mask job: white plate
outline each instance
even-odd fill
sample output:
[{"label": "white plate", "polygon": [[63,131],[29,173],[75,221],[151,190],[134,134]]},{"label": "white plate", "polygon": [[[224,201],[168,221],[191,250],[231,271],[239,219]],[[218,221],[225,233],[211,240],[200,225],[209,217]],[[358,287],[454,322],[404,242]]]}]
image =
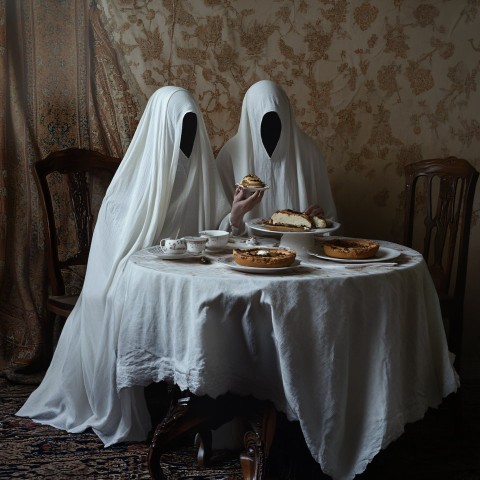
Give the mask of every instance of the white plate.
[{"label": "white plate", "polygon": [[300,260],[296,260],[291,266],[286,267],[268,268],[243,266],[238,264],[234,261],[232,256],[220,259],[219,262],[222,263],[232,269],[237,271],[249,273],[265,274],[284,273],[300,265]]},{"label": "white plate", "polygon": [[241,185],[240,183],[236,183],[235,186],[242,186],[245,190],[252,191],[264,191],[270,188],[270,186],[268,185],[263,186],[265,187],[246,186]]},{"label": "white plate", "polygon": [[322,234],[331,232],[335,231],[340,228],[341,224],[337,222],[330,221],[331,225],[330,227],[313,229],[305,231],[298,230],[284,231],[279,231],[271,230],[263,226],[265,219],[257,218],[246,222],[246,225],[254,231],[265,233],[281,235],[285,233],[294,233],[301,234],[299,233],[310,234]]},{"label": "white plate", "polygon": [[364,259],[345,259],[332,257],[324,254],[323,247],[319,247],[319,252],[309,252],[309,254],[325,260],[327,260],[342,263],[366,263],[381,262],[393,259],[399,256],[401,253],[400,251],[380,246],[379,250],[378,250],[376,256]]},{"label": "white plate", "polygon": [[153,246],[146,249],[148,252],[158,258],[168,260],[179,260],[191,258],[201,256],[201,254],[194,254],[189,252],[185,252],[176,254],[164,253],[161,246]]}]

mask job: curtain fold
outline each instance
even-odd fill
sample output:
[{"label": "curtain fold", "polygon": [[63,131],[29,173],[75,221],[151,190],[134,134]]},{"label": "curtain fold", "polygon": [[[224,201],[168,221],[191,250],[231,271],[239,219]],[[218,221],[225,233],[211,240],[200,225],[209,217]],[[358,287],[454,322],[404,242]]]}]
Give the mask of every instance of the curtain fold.
[{"label": "curtain fold", "polygon": [[[52,151],[72,147],[89,148],[121,158],[135,130],[138,108],[120,72],[116,55],[100,22],[98,9],[87,0],[77,0],[70,2],[25,0],[21,2],[0,0],[0,67],[1,83],[0,98],[4,107],[0,121],[0,364],[2,374],[17,382],[38,382],[45,367],[44,349],[45,301],[47,290],[43,218],[36,185],[32,173],[32,164]],[[94,199],[99,207],[106,186],[100,177],[94,184]]]},{"label": "curtain fold", "polygon": [[22,378],[35,371],[42,362],[43,344],[42,300],[45,289],[45,265],[43,253],[43,243],[37,235],[41,229],[41,214],[35,206],[38,202],[30,167],[38,152],[38,146],[35,142],[35,124],[33,114],[35,110],[34,96],[27,93],[35,91],[35,78],[28,66],[34,56],[32,43],[33,12],[28,3],[7,1],[5,5],[6,45],[6,100],[3,127],[7,139],[5,147],[2,151],[2,162],[5,166],[6,193],[3,198],[5,239],[3,253],[5,261],[1,279],[0,308],[2,359],[7,364],[7,373],[11,372],[13,380]]},{"label": "curtain fold", "polygon": [[92,75],[90,76],[91,86],[91,99],[93,115],[90,120],[90,141],[93,149],[98,149],[107,146],[112,156],[122,157],[128,146],[138,123],[140,109],[136,97],[131,93],[132,89],[129,84],[125,81],[118,56],[110,41],[109,37],[102,22],[100,10],[94,6],[90,10],[90,43]]}]

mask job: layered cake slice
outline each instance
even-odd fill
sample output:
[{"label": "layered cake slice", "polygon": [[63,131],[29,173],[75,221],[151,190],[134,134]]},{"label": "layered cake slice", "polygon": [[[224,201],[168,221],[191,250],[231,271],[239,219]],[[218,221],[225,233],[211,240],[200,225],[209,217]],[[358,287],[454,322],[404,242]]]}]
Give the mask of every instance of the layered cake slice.
[{"label": "layered cake slice", "polygon": [[318,216],[310,217],[309,215],[289,209],[282,210],[279,210],[273,213],[270,219],[262,224],[266,228],[275,231],[308,231],[319,228],[326,228],[327,224],[326,220]]}]

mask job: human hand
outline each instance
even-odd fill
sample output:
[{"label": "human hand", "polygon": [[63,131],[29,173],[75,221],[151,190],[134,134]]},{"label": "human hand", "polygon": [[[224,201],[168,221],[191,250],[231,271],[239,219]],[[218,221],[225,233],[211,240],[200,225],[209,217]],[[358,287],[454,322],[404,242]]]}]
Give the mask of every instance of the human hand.
[{"label": "human hand", "polygon": [[317,216],[323,218],[324,216],[324,212],[323,208],[316,204],[312,204],[314,205],[311,205],[306,209],[304,213],[312,217]]},{"label": "human hand", "polygon": [[244,215],[258,205],[263,197],[265,191],[256,191],[250,195],[246,189],[240,185],[235,189],[234,197],[231,210],[230,219],[231,224],[235,227],[240,229],[243,222]]}]

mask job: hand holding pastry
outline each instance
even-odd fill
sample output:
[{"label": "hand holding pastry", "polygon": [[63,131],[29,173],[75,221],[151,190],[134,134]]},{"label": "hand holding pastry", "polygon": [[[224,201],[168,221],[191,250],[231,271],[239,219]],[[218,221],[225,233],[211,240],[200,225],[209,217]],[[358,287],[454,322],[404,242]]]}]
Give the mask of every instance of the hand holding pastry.
[{"label": "hand holding pastry", "polygon": [[256,191],[252,194],[248,193],[240,184],[235,191],[230,217],[230,222],[233,227],[241,230],[243,225],[243,219],[244,215],[258,205],[263,197],[265,191]]}]

